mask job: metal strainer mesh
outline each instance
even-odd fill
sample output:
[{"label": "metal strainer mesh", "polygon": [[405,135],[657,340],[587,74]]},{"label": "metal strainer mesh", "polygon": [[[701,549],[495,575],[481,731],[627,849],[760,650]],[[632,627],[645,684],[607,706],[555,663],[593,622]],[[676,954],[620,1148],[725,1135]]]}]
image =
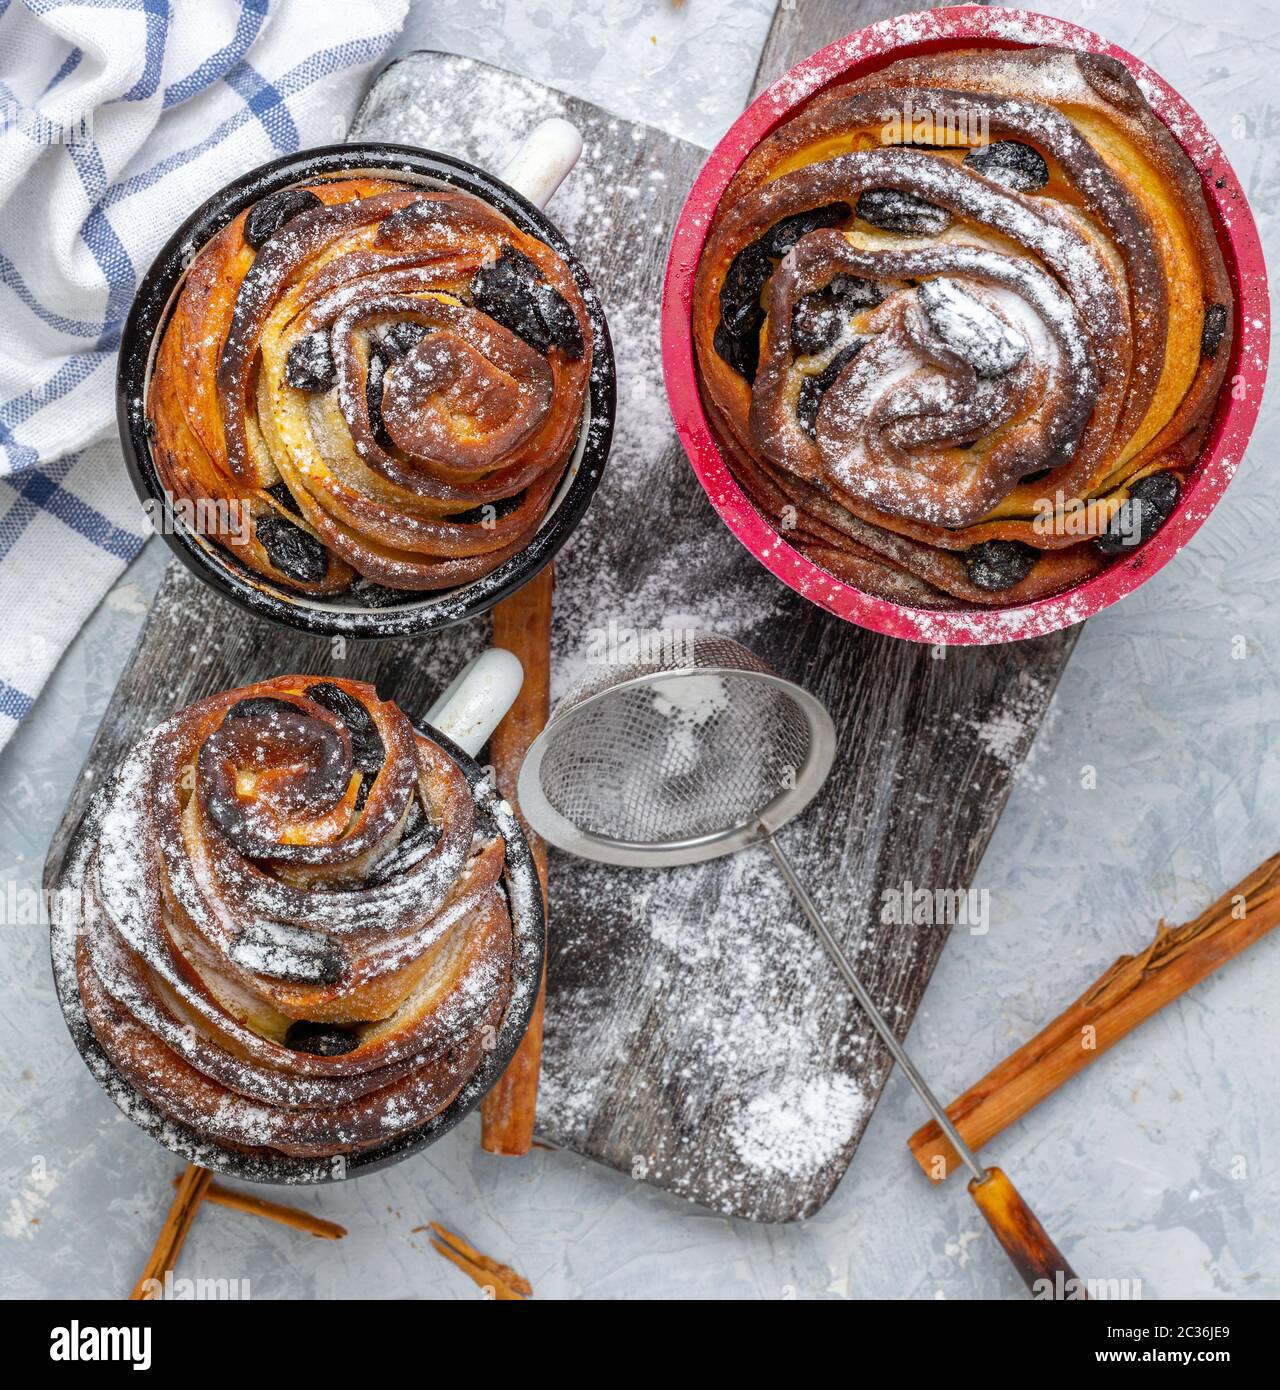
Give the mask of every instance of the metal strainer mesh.
[{"label": "metal strainer mesh", "polygon": [[616,864],[663,866],[698,862],[757,843],[765,847],[858,1003],[979,1185],[989,1177],[900,1044],[773,833],[806,806],[822,786],[834,758],[835,734],[831,716],[814,696],[776,675],[749,651],[727,638],[697,636],[689,645],[628,664],[604,664],[592,670],[562,702],[526,755],[518,780],[518,797],[525,820],[551,843],[581,856]]},{"label": "metal strainer mesh", "polygon": [[[525,815],[554,843],[563,844],[566,823],[583,842],[565,846],[587,854],[602,841],[636,847],[636,862],[656,863],[663,851],[674,851],[666,861],[708,857],[690,844],[714,838],[713,854],[737,847],[736,831],[752,832],[768,807],[775,825],[795,814],[820,786],[829,762],[817,745],[826,745],[820,731],[830,720],[814,699],[775,675],[749,651],[727,638],[699,635],[684,643],[670,643],[646,659],[594,668],[562,702],[538,742],[538,755],[525,765],[535,781],[522,776],[519,795]],[[544,802],[562,821],[544,828]]]}]

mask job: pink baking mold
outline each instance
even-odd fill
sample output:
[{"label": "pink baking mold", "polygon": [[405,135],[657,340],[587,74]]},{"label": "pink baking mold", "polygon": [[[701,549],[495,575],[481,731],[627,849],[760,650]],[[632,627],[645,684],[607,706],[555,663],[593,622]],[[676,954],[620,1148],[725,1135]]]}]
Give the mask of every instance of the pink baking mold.
[{"label": "pink baking mold", "polygon": [[[879,633],[928,643],[989,644],[1038,636],[1082,622],[1134,590],[1185,546],[1214,508],[1241,460],[1259,410],[1268,361],[1269,313],[1266,271],[1257,231],[1238,179],[1217,142],[1188,103],[1146,64],[1098,35],[1065,21],[1023,10],[962,6],[900,16],[868,27],[829,45],[788,72],[753,102],[714,149],[693,186],[677,224],[667,266],[662,304],[664,374],[675,427],[698,479],[722,520],[757,559],[792,589],[838,616]],[[712,217],[730,180],[754,146],[826,87],[871,72],[901,57],[958,46],[1002,48],[1048,45],[1106,54],[1123,63],[1198,170],[1236,296],[1236,327],[1228,373],[1199,459],[1173,513],[1156,534],[1135,553],[1060,595],[998,609],[943,612],[911,608],[867,594],[832,576],[797,551],[759,515],[735,481],[709,427],[699,395],[692,342],[691,307],[695,271]]]}]

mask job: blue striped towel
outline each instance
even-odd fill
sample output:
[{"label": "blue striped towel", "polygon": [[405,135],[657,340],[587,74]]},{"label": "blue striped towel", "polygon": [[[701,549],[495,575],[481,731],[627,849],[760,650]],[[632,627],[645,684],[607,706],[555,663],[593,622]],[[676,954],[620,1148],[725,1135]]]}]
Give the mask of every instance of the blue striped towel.
[{"label": "blue striped towel", "polygon": [[257,164],[296,149],[343,139],[373,64],[388,50],[403,20],[408,0],[10,0],[0,0],[0,363],[0,747],[9,740],[65,648],[145,538],[146,522],[125,475],[114,426],[114,374],[120,331],[137,284],[176,225],[220,186]]}]

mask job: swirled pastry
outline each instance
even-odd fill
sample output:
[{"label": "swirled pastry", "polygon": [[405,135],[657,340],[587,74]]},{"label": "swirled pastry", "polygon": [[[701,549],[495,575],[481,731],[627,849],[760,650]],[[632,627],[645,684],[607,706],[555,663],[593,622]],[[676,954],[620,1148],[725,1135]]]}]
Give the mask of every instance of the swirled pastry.
[{"label": "swirled pastry", "polygon": [[88,1026],[119,1074],[161,1114],[221,1146],[313,1158],[352,1153],[418,1127],[445,1107],[480,1065],[512,993],[513,928],[502,878],[506,849],[492,796],[477,795],[448,751],[414,729],[401,711],[361,682],[288,676],[204,699],[159,726],[126,757],[113,784],[99,796],[77,841],[63,900],[75,903],[74,976]]},{"label": "swirled pastry", "polygon": [[151,377],[147,405],[157,476],[191,523],[271,584],[315,597],[345,594],[375,606],[411,591],[438,590],[479,579],[530,542],[547,510],[577,441],[591,367],[591,328],[580,289],[561,257],[474,196],[368,177],[344,177],[278,191],[243,211],[196,255],[164,333]]},{"label": "swirled pastry", "polygon": [[696,278],[693,323],[703,401],[732,471],[757,508],[800,552],[859,589],[914,606],[941,608],[1028,601],[1072,586],[1149,537],[1171,512],[1207,429],[1231,352],[1233,297],[1196,171],[1118,61],[1064,50],[958,51],[907,59],[821,95],[754,149],[729,185],[713,222]]}]

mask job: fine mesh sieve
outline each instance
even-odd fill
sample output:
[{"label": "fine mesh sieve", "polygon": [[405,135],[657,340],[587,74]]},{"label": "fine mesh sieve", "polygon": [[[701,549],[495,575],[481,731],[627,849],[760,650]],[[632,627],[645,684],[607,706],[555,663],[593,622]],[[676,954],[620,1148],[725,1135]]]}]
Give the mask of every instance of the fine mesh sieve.
[{"label": "fine mesh sieve", "polygon": [[526,757],[520,776],[518,795],[524,816],[551,844],[589,858],[622,865],[659,867],[705,860],[741,848],[758,837],[761,821],[775,830],[799,813],[822,787],[836,750],[834,726],[824,706],[806,691],[780,678],[739,643],[717,636],[668,633],[645,659],[593,668],[564,699]]},{"label": "fine mesh sieve", "polygon": [[835,727],[825,707],[810,693],[780,677],[742,645],[721,636],[671,633],[652,643],[656,648],[635,661],[603,663],[591,669],[562,701],[527,753],[518,778],[517,794],[523,819],[546,841],[581,857],[624,866],[654,868],[701,862],[758,843],[764,845],[848,987],[973,1177],[970,1190],[996,1235],[1026,1279],[1060,1270],[1078,1281],[1035,1217],[999,1169],[984,1169],[887,1024],[774,834],[808,805],[820,790],[834,761]]}]

